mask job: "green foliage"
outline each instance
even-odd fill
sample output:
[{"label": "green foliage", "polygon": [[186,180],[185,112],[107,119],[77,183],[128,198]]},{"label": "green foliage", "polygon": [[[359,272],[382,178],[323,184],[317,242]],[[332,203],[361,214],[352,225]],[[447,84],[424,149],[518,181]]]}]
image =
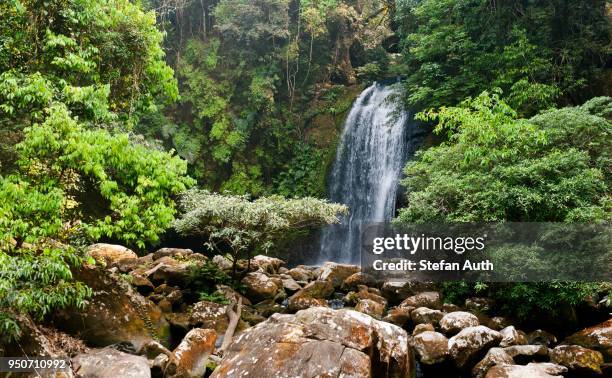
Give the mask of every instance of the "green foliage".
[{"label": "green foliage", "polygon": [[488,88],[501,87],[506,95],[505,100],[522,115],[530,115],[559,103],[572,103],[592,97],[602,70],[610,41],[610,24],[606,17],[606,1],[555,0],[548,2],[527,2],[515,0],[494,3],[480,0],[432,0],[416,1],[399,1],[396,17],[402,40],[408,102],[413,106],[424,108],[454,105],[469,96],[474,96]]},{"label": "green foliage", "polygon": [[[402,183],[408,188],[408,206],[400,211],[397,223],[441,222],[517,221],[530,222],[586,222],[609,221],[611,217],[610,186],[610,160],[612,123],[600,115],[608,115],[612,98],[595,98],[578,107],[547,110],[528,120],[517,118],[516,112],[503,102],[497,93],[492,95],[485,92],[475,99],[468,99],[457,107],[443,108],[421,114],[419,118],[438,121],[436,133],[447,133],[448,141],[419,153],[416,159],[405,166],[406,177]],[[481,292],[495,299],[503,310],[523,319],[537,312],[553,314],[560,308],[575,306],[597,290],[598,284],[570,282],[494,284],[479,288]],[[470,284],[453,282],[444,284],[447,299],[457,301],[478,293]],[[537,276],[537,270],[550,270],[550,266],[532,265],[532,276]],[[536,251],[520,250],[523,256]]]},{"label": "green foliage", "polygon": [[324,183],[325,171],[324,156],[323,152],[307,144],[301,144],[296,149],[295,157],[288,163],[287,168],[277,176],[276,188],[276,192],[281,195],[287,197],[323,197],[325,194],[325,187]]},{"label": "green foliage", "polygon": [[485,92],[474,100],[467,99],[460,107],[441,108],[438,112],[425,112],[420,118],[439,121],[435,132],[448,134],[449,141],[420,153],[416,159],[407,165],[403,184],[408,190],[408,206],[400,211],[399,222],[472,221],[589,221],[610,219],[609,187],[611,126],[610,121],[590,113],[582,107],[557,109],[542,113],[529,120],[516,118],[516,113],[495,94],[491,95]]},{"label": "green foliage", "polygon": [[262,197],[252,201],[246,196],[222,195],[193,189],[186,192],[180,202],[183,215],[174,222],[174,226],[181,235],[201,235],[209,238],[207,245],[210,249],[221,251],[224,246],[229,248],[235,265],[239,257],[246,256],[249,260],[253,252],[266,253],[278,240],[286,240],[294,232],[304,229],[339,222],[338,215],[347,213],[347,208],[343,205],[329,203],[325,200],[311,198],[295,199],[286,199],[280,196]]},{"label": "green foliage", "polygon": [[[146,243],[154,243],[173,219],[174,211],[173,198],[192,184],[192,180],[186,176],[186,162],[168,153],[148,148],[130,141],[127,134],[112,134],[104,130],[87,130],[74,119],[63,106],[54,106],[48,109],[49,115],[44,123],[25,129],[25,139],[18,147],[22,172],[32,182],[40,186],[64,191],[68,202],[65,220],[75,221],[83,216],[83,225],[89,236],[95,240],[101,237],[112,238],[143,249]],[[97,197],[101,200],[99,204],[83,203]]]},{"label": "green foliage", "polygon": [[187,284],[199,292],[200,300],[204,300],[224,304],[229,303],[224,295],[218,292],[215,285],[233,285],[231,277],[224,272],[215,264],[207,260],[206,263],[200,266],[195,266],[190,270]]}]

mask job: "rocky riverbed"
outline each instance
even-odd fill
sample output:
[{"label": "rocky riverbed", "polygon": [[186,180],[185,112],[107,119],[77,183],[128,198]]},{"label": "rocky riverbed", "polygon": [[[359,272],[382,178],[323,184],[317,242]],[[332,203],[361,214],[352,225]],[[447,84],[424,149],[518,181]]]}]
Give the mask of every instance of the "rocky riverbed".
[{"label": "rocky riverbed", "polygon": [[[488,298],[470,298],[461,306],[445,303],[435,284],[380,282],[361,272],[358,266],[329,263],[319,267],[299,266],[289,269],[281,259],[256,255],[241,283],[241,295],[228,286],[218,285],[217,290],[224,303],[201,300],[188,284],[192,267],[204,265],[209,258],[192,250],[164,248],[142,257],[122,246],[99,244],[89,248],[89,253],[98,263],[76,271],[76,278],[93,288],[93,295],[84,309],[64,309],[40,325],[25,317],[19,318],[24,333],[18,344],[4,346],[4,356],[32,355],[71,358],[73,370],[61,376],[104,377],[357,377],[556,377],[560,376],[593,377],[612,376],[612,318],[600,324],[594,324],[562,339],[542,329],[524,332],[509,320],[491,312],[492,304]],[[220,269],[230,271],[233,265],[220,255],[211,259]]]}]

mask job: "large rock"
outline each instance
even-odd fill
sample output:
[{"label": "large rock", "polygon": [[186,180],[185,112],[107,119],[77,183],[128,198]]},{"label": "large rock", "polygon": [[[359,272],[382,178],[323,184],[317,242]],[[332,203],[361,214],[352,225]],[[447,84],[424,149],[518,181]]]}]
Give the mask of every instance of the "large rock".
[{"label": "large rock", "polygon": [[557,338],[552,334],[543,330],[539,329],[528,333],[527,338],[528,344],[535,345],[543,345],[549,347],[554,346],[557,342]]},{"label": "large rock", "polygon": [[327,280],[331,281],[335,289],[340,288],[344,281],[351,275],[360,271],[360,267],[355,265],[344,264],[340,264],[332,262],[326,262],[322,267],[318,279],[321,280]]},{"label": "large rock", "polygon": [[153,262],[156,266],[152,268],[152,273],[147,277],[153,282],[157,284],[166,283],[167,285],[178,286],[184,286],[189,281],[194,264],[193,262],[183,261],[185,260],[180,261],[170,256],[164,256]]},{"label": "large rock", "polygon": [[388,299],[391,304],[398,304],[408,297],[417,293],[422,292],[435,290],[436,284],[429,282],[414,281],[402,282],[388,281],[383,283],[381,290],[383,296]]},{"label": "large rock", "polygon": [[494,306],[494,302],[492,299],[481,297],[472,297],[465,300],[465,308],[471,311],[483,313],[486,313],[491,310]]},{"label": "large rock", "polygon": [[600,352],[575,345],[561,345],[553,349],[550,353],[551,362],[567,367],[571,373],[580,376],[587,376],[602,375],[601,365],[605,362],[603,356]]},{"label": "large rock", "polygon": [[448,339],[443,335],[441,333],[429,331],[419,333],[412,338],[410,343],[419,357],[419,360],[424,364],[430,365],[443,362],[447,358],[449,353],[448,346]]},{"label": "large rock", "polygon": [[536,362],[547,361],[549,358],[548,348],[543,345],[515,345],[508,347],[504,348],[504,351],[512,357],[516,363],[521,364],[525,364],[529,362]]},{"label": "large rock", "polygon": [[414,374],[414,362],[408,347],[406,332],[397,326],[376,320],[369,316],[352,310],[335,310],[319,307],[301,311],[294,315],[275,314],[266,321],[249,329],[235,339],[228,349],[222,361],[212,375],[213,378],[230,377],[260,377],[264,378],[297,377],[410,377]]},{"label": "large rock", "polygon": [[313,275],[311,271],[303,267],[298,266],[298,267],[289,270],[287,273],[289,275],[295,280],[299,282],[307,282],[313,279]]},{"label": "large rock", "polygon": [[102,347],[119,342],[130,342],[137,350],[148,341],[155,339],[168,346],[169,339],[169,326],[159,308],[152,302],[143,297],[124,279],[116,274],[98,267],[85,266],[75,274],[75,279],[84,283],[92,289],[93,295],[88,300],[84,308],[66,308],[55,312],[54,321],[56,327],[69,333],[78,336],[90,346]]},{"label": "large rock", "polygon": [[387,315],[383,319],[383,320],[394,324],[399,326],[403,326],[411,320],[410,313],[414,308],[404,308],[394,307],[388,311]]},{"label": "large rock", "polygon": [[563,373],[567,372],[567,368],[562,366],[550,363],[530,363],[525,366],[519,365],[503,364],[492,367],[486,374],[486,378],[562,378]]},{"label": "large rock", "polygon": [[588,327],[570,336],[564,340],[564,344],[572,344],[599,351],[603,354],[605,360],[609,362],[612,361],[612,318],[602,323],[591,327]]},{"label": "large rock", "polygon": [[74,371],[79,377],[96,378],[151,378],[151,373],[147,359],[145,357],[132,355],[108,347],[87,353],[79,354],[72,359],[72,366]]},{"label": "large rock", "polygon": [[251,266],[263,272],[266,272],[272,274],[278,273],[280,268],[285,265],[285,261],[280,259],[263,255],[258,255],[253,257],[251,261]]},{"label": "large rock", "polygon": [[245,287],[246,295],[251,301],[255,303],[268,299],[274,299],[279,292],[279,286],[267,275],[261,272],[250,272],[243,278],[242,283]]},{"label": "large rock", "polygon": [[461,369],[467,369],[474,365],[484,353],[488,349],[496,345],[501,341],[502,337],[500,333],[484,326],[477,326],[465,328],[449,340],[449,352],[457,367]]},{"label": "large rock", "polygon": [[166,377],[179,378],[199,378],[204,375],[209,357],[214,351],[217,334],[214,330],[196,328],[189,331],[175,350],[166,367]]},{"label": "large rock", "polygon": [[440,293],[435,291],[428,291],[426,292],[422,292],[415,295],[409,297],[402,301],[399,307],[426,307],[432,309],[439,310],[442,305],[442,297]]},{"label": "large rock", "polygon": [[191,249],[175,248],[161,248],[154,252],[152,256],[153,260],[157,260],[163,257],[169,256],[170,257],[178,257],[179,259],[183,259],[193,254],[193,252]]},{"label": "large rock", "polygon": [[478,318],[474,315],[468,312],[460,311],[456,311],[444,315],[440,321],[440,327],[443,332],[448,335],[452,335],[456,334],[465,328],[478,326],[479,324]]},{"label": "large rock", "polygon": [[419,307],[411,312],[411,318],[414,324],[430,323],[434,325],[438,325],[440,320],[442,319],[444,315],[441,311],[437,310],[430,309],[425,307]]},{"label": "large rock", "polygon": [[90,245],[87,249],[87,253],[94,259],[98,262],[103,263],[107,265],[112,265],[122,260],[137,259],[138,257],[136,253],[129,249],[123,246],[111,244],[101,243]]},{"label": "large rock", "polygon": [[294,312],[318,305],[326,305],[326,299],[332,295],[335,290],[331,281],[325,281],[317,280],[311,282],[293,295],[288,300],[288,310]]},{"label": "large rock", "polygon": [[516,345],[527,345],[527,338],[523,331],[516,330],[514,326],[507,326],[499,331],[503,338],[499,345],[501,348]]},{"label": "large rock", "polygon": [[227,306],[218,303],[207,301],[201,301],[194,304],[189,311],[189,324],[193,327],[199,327],[209,329],[213,329],[220,333],[224,332],[227,328],[229,322],[226,311]]},{"label": "large rock", "polygon": [[380,319],[384,313],[385,307],[384,305],[378,302],[374,301],[370,299],[361,299],[355,307],[355,310],[366,314],[378,319]]},{"label": "large rock", "polygon": [[372,276],[366,273],[358,272],[351,275],[345,279],[341,287],[345,291],[353,291],[357,290],[359,285],[372,286],[376,286],[377,284],[376,279]]},{"label": "large rock", "polygon": [[388,306],[387,305],[387,300],[382,296],[370,291],[368,287],[360,285],[357,292],[350,292],[345,296],[344,301],[349,304],[355,304],[361,300],[366,299],[374,301],[380,304],[384,307]]},{"label": "large rock", "polygon": [[504,364],[513,365],[514,361],[511,356],[507,353],[501,348],[491,348],[480,362],[476,364],[472,370],[472,377],[477,378],[484,378],[490,368],[496,365]]}]

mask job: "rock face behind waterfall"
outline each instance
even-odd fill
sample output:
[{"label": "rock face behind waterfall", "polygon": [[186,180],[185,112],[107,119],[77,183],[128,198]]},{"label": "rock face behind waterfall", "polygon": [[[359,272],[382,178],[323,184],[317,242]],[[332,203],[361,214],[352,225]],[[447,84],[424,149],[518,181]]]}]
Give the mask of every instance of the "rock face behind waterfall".
[{"label": "rock face behind waterfall", "polygon": [[324,260],[355,263],[358,259],[359,243],[359,228],[361,223],[389,221],[394,215],[397,188],[402,169],[407,157],[414,151],[414,141],[411,134],[415,129],[409,122],[408,114],[396,105],[394,97],[397,93],[393,87],[375,83],[361,93],[353,105],[346,120],[332,171],[329,180],[329,197],[334,202],[343,203],[349,206],[350,214],[343,220],[341,225],[331,226],[324,230],[321,239],[319,262]]}]

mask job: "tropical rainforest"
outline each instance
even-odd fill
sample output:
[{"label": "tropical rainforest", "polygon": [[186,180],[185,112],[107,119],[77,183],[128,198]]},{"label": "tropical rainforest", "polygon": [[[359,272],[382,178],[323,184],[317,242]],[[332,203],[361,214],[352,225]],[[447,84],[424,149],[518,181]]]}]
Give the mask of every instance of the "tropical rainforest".
[{"label": "tropical rainforest", "polygon": [[[0,328],[2,337],[15,338],[21,334],[15,314],[26,313],[41,321],[58,308],[84,305],[93,290],[73,277],[75,269],[91,262],[83,247],[95,242],[119,243],[141,253],[161,244],[168,233],[209,238],[208,246],[231,255],[235,270],[238,259],[272,251],[273,246],[312,228],[333,222],[351,210],[326,200],[328,178],[344,120],[356,96],[373,81],[394,82],[401,94],[395,99],[431,132],[426,143],[406,167],[402,184],[406,193],[405,206],[397,211],[397,223],[501,221],[540,222],[610,222],[612,218],[612,3],[602,0],[128,0],[2,0],[0,4]],[[508,312],[525,318],[536,311],[553,311],[561,305],[576,306],[594,293],[610,289],[610,283],[557,283],[497,285],[454,283],[446,285],[447,298],[464,298],[477,292],[498,299]]]}]

